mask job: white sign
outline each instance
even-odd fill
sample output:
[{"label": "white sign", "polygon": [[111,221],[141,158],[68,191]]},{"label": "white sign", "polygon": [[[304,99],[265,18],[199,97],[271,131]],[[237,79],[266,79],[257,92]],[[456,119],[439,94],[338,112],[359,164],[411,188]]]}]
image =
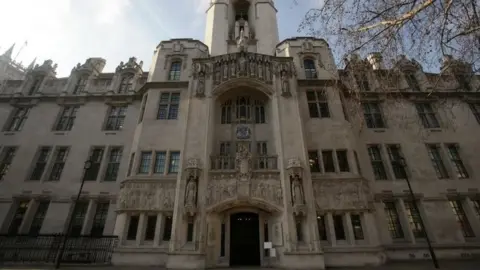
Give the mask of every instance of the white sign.
[{"label": "white sign", "polygon": [[269,254],[270,252],[270,257],[276,257],[276,250],[277,249],[271,248]]},{"label": "white sign", "polygon": [[272,249],[272,242],[264,242],[264,249]]}]

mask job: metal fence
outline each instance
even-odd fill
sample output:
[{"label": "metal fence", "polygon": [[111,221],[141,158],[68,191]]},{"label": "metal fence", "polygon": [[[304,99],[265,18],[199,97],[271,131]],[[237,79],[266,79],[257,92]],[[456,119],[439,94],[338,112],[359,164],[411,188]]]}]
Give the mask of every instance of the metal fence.
[{"label": "metal fence", "polygon": [[[28,235],[0,235],[0,263],[18,263],[53,264],[59,254],[61,248],[64,235],[59,234],[49,235],[38,235],[34,236]],[[61,259],[61,263],[74,264],[110,264],[114,248],[116,247],[118,240],[117,236],[104,236],[98,237],[88,236],[68,237],[65,246],[65,250]]]}]

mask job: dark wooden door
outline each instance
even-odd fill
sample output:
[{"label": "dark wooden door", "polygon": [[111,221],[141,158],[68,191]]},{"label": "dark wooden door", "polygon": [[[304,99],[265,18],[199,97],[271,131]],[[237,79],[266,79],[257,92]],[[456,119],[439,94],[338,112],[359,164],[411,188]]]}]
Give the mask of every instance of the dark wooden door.
[{"label": "dark wooden door", "polygon": [[230,216],[230,266],[243,266],[247,265],[256,266],[260,266],[260,246],[259,223],[258,214],[252,213],[237,213]]}]

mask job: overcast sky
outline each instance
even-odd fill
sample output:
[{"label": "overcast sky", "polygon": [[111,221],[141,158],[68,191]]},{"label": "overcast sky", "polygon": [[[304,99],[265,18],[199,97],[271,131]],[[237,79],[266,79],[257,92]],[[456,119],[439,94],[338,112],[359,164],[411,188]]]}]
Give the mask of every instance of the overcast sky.
[{"label": "overcast sky", "polygon": [[[160,41],[172,38],[194,38],[204,41],[205,12],[210,0],[0,0],[0,54],[16,42],[16,48],[13,55],[26,66],[36,57],[40,63],[47,59],[51,59],[58,64],[57,72],[59,77],[68,76],[72,67],[90,57],[101,57],[107,60],[107,65],[103,72],[112,72],[119,63],[133,56],[144,61],[144,69],[148,70],[154,49]],[[302,34],[297,32],[298,25],[308,9],[318,4],[320,0],[300,0],[298,5],[294,5],[292,0],[276,0],[281,39]],[[19,52],[26,40],[28,44]]]}]

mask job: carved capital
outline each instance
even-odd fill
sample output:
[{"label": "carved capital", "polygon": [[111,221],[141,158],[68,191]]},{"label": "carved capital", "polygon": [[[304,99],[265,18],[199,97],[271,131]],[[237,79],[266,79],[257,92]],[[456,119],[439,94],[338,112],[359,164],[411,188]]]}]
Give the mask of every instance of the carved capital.
[{"label": "carved capital", "polygon": [[302,179],[303,179],[303,168],[300,159],[297,157],[293,157],[288,160],[287,170],[290,177],[294,177],[297,176]]}]

